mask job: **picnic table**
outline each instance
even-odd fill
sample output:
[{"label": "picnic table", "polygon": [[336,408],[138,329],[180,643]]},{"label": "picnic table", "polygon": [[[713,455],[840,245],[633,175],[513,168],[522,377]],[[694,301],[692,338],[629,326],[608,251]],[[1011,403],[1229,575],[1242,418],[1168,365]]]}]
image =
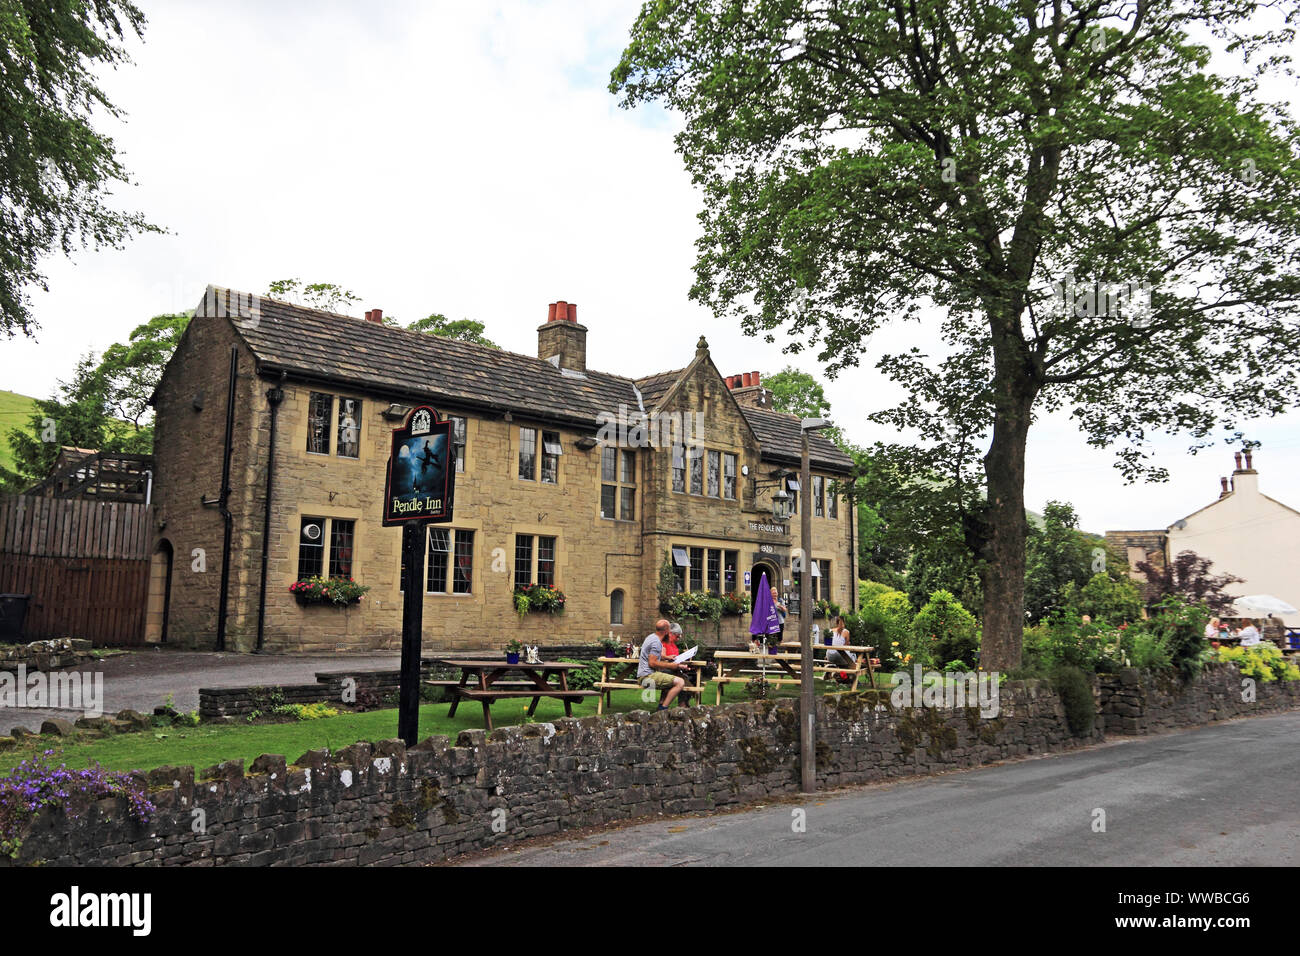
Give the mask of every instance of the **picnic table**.
[{"label": "picnic table", "polygon": [[[564,704],[566,716],[572,716],[572,702],[600,694],[595,690],[572,690],[568,688],[567,672],[585,665],[566,662],[509,663],[505,660],[459,659],[438,659],[436,663],[461,669],[460,680],[425,680],[426,685],[443,687],[453,694],[448,717],[454,717],[461,700],[478,701],[482,706],[486,730],[492,731],[490,707],[495,700],[532,698],[527,714],[532,717],[541,697],[560,699]],[[519,674],[520,678],[501,680],[503,676]]]},{"label": "picnic table", "polygon": [[[713,656],[719,672],[712,680],[717,686],[715,702],[720,705],[726,683],[746,683],[760,675],[770,684],[776,687],[799,684],[802,655],[784,650],[775,654],[750,651],[731,651],[719,650]],[[831,649],[849,652],[855,656],[855,667],[828,666],[824,661],[813,665],[814,676],[841,673],[853,676],[850,691],[856,690],[862,674],[867,673],[874,689],[874,668],[869,655],[874,648],[866,646],[841,645]],[[779,648],[798,649],[798,642],[782,642]]]},{"label": "picnic table", "polygon": [[[815,664],[814,669],[824,674],[837,672],[852,675],[854,679],[850,691],[855,691],[863,673],[867,674],[871,687],[875,689],[875,669],[880,663],[871,656],[875,649],[873,646],[859,645],[827,645],[820,641],[813,642],[814,657],[816,651],[841,651],[850,654],[854,662],[853,667],[831,666],[823,659],[820,665]],[[801,647],[798,641],[788,641],[781,644],[781,648],[792,648],[797,650]]]},{"label": "picnic table", "polygon": [[[635,666],[639,664],[639,657],[616,657],[604,656],[597,659],[602,666],[601,679],[593,685],[601,695],[597,705],[597,714],[603,714],[603,706],[610,703],[613,689],[641,689],[641,685],[635,675]],[[692,668],[694,683],[688,682],[678,696],[685,701],[693,695],[698,703],[704,690],[701,680],[703,671],[708,667],[708,663],[692,659],[686,663]],[[633,669],[633,673],[628,677],[629,664]]]}]

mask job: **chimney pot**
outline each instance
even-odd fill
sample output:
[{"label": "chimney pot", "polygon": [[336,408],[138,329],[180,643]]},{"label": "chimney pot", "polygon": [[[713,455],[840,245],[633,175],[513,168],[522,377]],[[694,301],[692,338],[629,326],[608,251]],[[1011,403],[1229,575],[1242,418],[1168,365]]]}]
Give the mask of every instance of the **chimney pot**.
[{"label": "chimney pot", "polygon": [[1242,466],[1242,454],[1239,452],[1233,454],[1234,455],[1236,470],[1241,470]]},{"label": "chimney pot", "polygon": [[569,320],[575,323],[577,322],[577,305],[573,303],[569,303]]},{"label": "chimney pot", "polygon": [[754,371],[752,375],[753,386],[759,386],[761,381],[760,372]]},{"label": "chimney pot", "polygon": [[1253,452],[1249,449],[1245,451],[1245,464],[1247,470],[1252,470],[1253,468],[1252,460]]},{"label": "chimney pot", "polygon": [[752,385],[751,372],[745,372],[742,376],[743,386],[748,387]]},{"label": "chimney pot", "polygon": [[555,306],[556,310],[555,321],[567,321],[568,317],[568,303],[564,301],[558,301]]},{"label": "chimney pot", "polygon": [[757,371],[753,371],[750,373],[750,384],[757,387],[760,383],[760,373]]},{"label": "chimney pot", "polygon": [[368,310],[365,314],[366,321],[378,324],[382,324],[382,309],[374,309],[372,310]]},{"label": "chimney pot", "polygon": [[1221,493],[1220,497],[1226,496],[1229,492],[1228,481],[1228,477],[1221,477]]}]

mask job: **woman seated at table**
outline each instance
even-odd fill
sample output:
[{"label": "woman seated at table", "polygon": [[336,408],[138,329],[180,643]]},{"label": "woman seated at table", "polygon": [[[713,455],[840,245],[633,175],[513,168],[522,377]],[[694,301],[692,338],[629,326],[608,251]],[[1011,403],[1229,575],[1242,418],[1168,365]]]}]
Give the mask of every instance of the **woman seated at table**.
[{"label": "woman seated at table", "polygon": [[671,624],[669,633],[666,639],[662,642],[663,652],[663,656],[668,659],[674,659],[680,652],[678,643],[682,636],[682,630],[681,625],[677,623]]},{"label": "woman seated at table", "polygon": [[[832,642],[832,650],[828,650],[826,658],[828,666],[851,668],[856,667],[856,663],[850,652],[833,649],[838,646],[844,646],[849,644],[851,635],[842,616],[836,616],[831,627]],[[847,675],[841,675],[836,678],[842,681],[848,679]]]},{"label": "woman seated at table", "polygon": [[1235,636],[1239,638],[1242,647],[1259,645],[1261,642],[1261,635],[1253,620],[1248,619],[1245,626],[1236,632]]}]

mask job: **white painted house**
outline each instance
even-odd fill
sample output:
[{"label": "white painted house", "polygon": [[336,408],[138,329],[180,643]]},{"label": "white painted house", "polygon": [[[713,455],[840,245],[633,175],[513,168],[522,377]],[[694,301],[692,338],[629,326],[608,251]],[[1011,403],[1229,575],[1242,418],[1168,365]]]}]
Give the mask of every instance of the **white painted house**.
[{"label": "white painted house", "polygon": [[[1295,607],[1300,607],[1300,512],[1262,493],[1259,487],[1259,474],[1253,466],[1251,451],[1238,454],[1231,479],[1221,478],[1221,492],[1217,500],[1175,522],[1166,529],[1166,555],[1169,560],[1186,549],[1212,561],[1213,573],[1231,573],[1245,580],[1230,587],[1230,593],[1242,595],[1267,594],[1280,598]],[[1300,626],[1300,615],[1289,615],[1282,618],[1288,626]]]}]

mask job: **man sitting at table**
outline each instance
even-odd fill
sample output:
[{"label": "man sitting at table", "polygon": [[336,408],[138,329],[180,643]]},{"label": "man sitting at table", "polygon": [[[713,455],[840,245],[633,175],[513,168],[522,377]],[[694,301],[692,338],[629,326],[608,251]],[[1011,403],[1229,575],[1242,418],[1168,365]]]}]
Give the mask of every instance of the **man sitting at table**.
[{"label": "man sitting at table", "polygon": [[659,688],[661,692],[658,710],[665,710],[677,696],[685,685],[684,678],[670,672],[688,671],[689,665],[676,663],[666,659],[662,642],[671,630],[668,620],[659,619],[656,623],[655,632],[647,636],[642,643],[637,672],[638,682],[645,688]]}]

